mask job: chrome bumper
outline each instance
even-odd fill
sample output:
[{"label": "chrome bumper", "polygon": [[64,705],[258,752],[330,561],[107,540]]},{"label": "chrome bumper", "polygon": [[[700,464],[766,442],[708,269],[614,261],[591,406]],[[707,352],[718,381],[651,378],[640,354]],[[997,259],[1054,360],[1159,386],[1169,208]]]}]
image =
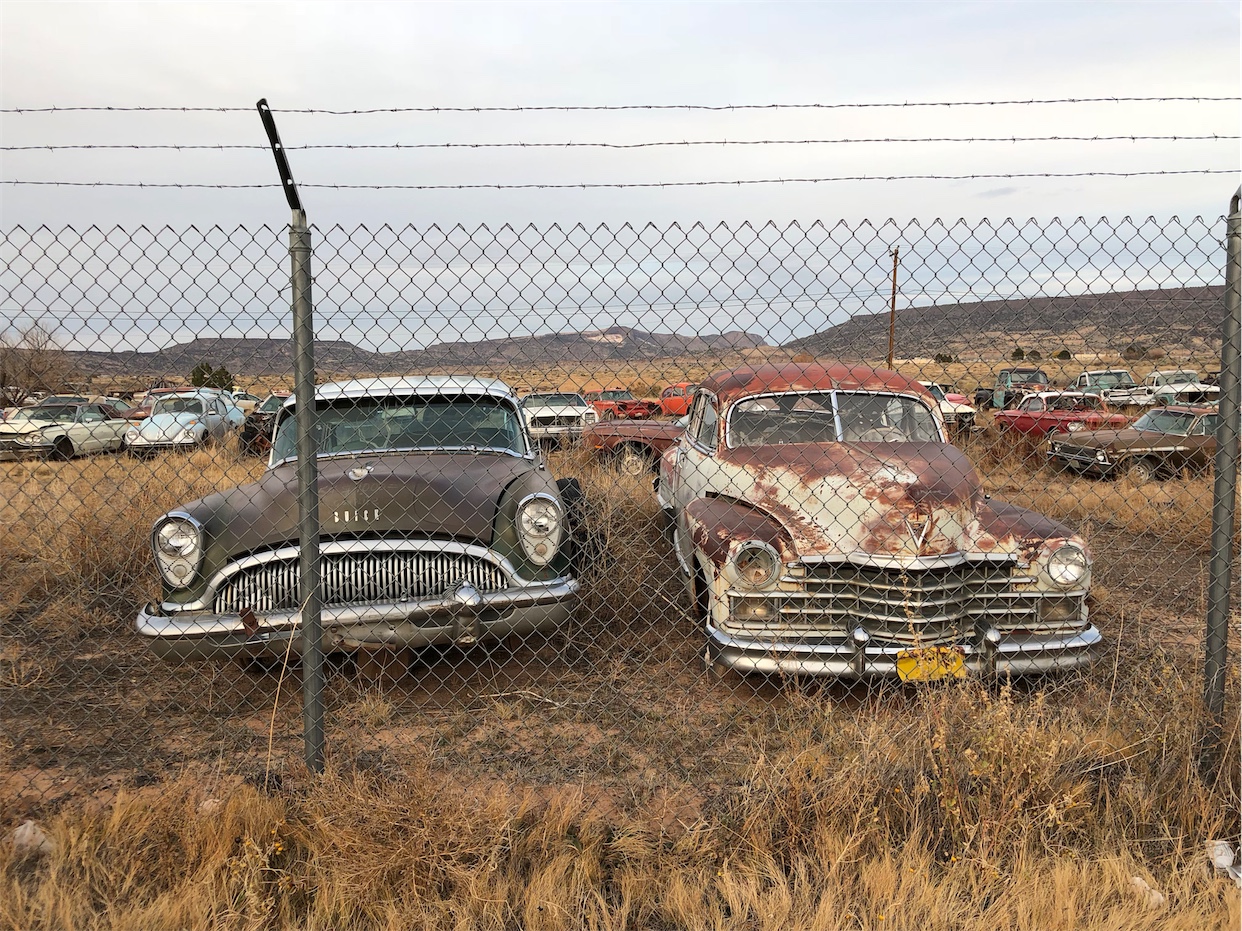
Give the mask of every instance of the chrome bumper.
[{"label": "chrome bumper", "polygon": [[[882,677],[897,678],[897,657],[908,645],[875,644],[866,636],[822,644],[789,642],[769,643],[733,638],[709,625],[705,663],[733,669],[743,673],[781,674],[797,676],[829,676],[847,679]],[[1095,658],[1103,637],[1093,624],[1075,635],[1058,637],[993,637],[960,644],[966,669],[973,675],[1026,675],[1065,671],[1089,665]]]},{"label": "chrome bumper", "polygon": [[[580,584],[569,577],[541,585],[482,594],[466,584],[439,598],[405,603],[324,607],[321,612],[324,651],[376,648],[402,649],[454,644],[471,644],[479,640],[554,629],[566,622],[576,605]],[[226,658],[232,656],[281,656],[300,647],[302,621],[300,611],[272,612],[253,616],[249,627],[241,615],[221,615],[195,611],[177,611],[175,605],[167,604],[157,607],[149,605],[140,610],[134,627],[159,657],[177,660]]]}]

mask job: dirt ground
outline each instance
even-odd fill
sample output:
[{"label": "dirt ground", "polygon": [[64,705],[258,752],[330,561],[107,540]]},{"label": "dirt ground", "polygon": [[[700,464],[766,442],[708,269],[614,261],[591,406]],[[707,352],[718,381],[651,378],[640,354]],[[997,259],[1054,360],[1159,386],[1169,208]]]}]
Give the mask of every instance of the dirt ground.
[{"label": "dirt ground", "polygon": [[[808,694],[859,714],[878,702],[890,710],[912,700],[911,688],[707,675],[699,663],[700,645],[668,545],[652,531],[639,573],[633,561],[605,551],[589,573],[632,572],[633,578],[609,578],[610,590],[629,600],[624,627],[600,602],[587,599],[572,626],[554,636],[398,657],[389,665],[332,656],[327,673],[327,761],[336,768],[379,771],[402,766],[403,756],[416,752],[462,780],[495,780],[532,785],[581,784],[616,806],[660,806],[672,817],[693,817],[714,788],[731,784],[752,769],[764,748],[781,749],[782,723]],[[92,798],[104,801],[121,791],[153,790],[169,779],[188,775],[210,787],[264,779],[265,772],[293,778],[302,771],[301,683],[296,665],[286,670],[229,663],[165,664],[152,658],[128,627],[135,605],[118,604],[65,631],[52,632],[19,605],[8,605],[0,635],[0,705],[5,711],[0,743],[0,823],[35,817]],[[1141,535],[1096,516],[1086,522],[1096,556],[1097,620],[1111,648],[1141,633],[1170,647],[1177,658],[1171,674],[1201,677],[1208,552],[1204,540],[1172,543],[1158,534]],[[1115,671],[1113,655],[1090,671],[1030,684],[1068,703]],[[1237,665],[1237,627],[1231,633],[1230,664]]]}]

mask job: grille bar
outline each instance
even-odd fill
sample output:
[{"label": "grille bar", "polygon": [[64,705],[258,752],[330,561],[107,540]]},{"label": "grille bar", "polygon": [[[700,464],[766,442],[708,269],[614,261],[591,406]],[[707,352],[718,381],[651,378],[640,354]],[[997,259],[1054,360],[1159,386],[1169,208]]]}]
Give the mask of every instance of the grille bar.
[{"label": "grille bar", "polygon": [[812,567],[805,584],[807,593],[779,592],[779,620],[729,622],[729,630],[772,637],[842,637],[859,624],[880,641],[913,645],[949,644],[973,635],[978,627],[1029,628],[1037,625],[1038,598],[1013,590],[1013,583],[1026,577],[1013,575],[1013,567],[1005,564],[970,564],[943,569],[898,570],[835,564]]},{"label": "grille bar", "polygon": [[[323,606],[342,606],[398,602],[439,596],[459,582],[468,582],[481,592],[501,591],[508,586],[506,576],[498,566],[469,554],[434,552],[349,552],[322,554],[320,566],[320,594]],[[299,602],[299,562],[294,558],[273,560],[244,568],[224,581],[214,596],[213,609],[218,614],[236,614],[246,607],[259,612],[297,609]]]}]

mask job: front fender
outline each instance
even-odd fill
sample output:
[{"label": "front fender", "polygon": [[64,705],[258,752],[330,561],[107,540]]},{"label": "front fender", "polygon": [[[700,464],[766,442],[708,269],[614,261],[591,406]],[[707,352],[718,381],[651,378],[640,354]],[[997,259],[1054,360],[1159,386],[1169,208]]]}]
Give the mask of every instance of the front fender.
[{"label": "front fender", "polygon": [[685,507],[684,516],[690,543],[719,569],[728,561],[736,544],[750,540],[758,540],[773,547],[784,563],[796,561],[798,557],[789,534],[774,517],[748,504],[725,498],[701,498]]}]

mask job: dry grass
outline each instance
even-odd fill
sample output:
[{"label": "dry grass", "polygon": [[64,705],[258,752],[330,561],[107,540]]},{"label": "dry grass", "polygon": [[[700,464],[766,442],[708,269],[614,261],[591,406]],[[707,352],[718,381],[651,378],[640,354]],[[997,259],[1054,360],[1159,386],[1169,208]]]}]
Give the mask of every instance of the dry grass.
[{"label": "dry grass", "polygon": [[[52,742],[51,723],[90,730],[94,716],[135,709],[165,753],[161,785],[139,789],[140,781],[31,811],[0,791],[0,822],[7,831],[27,812],[37,814],[57,845],[51,855],[26,857],[0,842],[0,928],[667,928],[1186,929],[1236,927],[1242,918],[1237,888],[1205,875],[1202,842],[1239,833],[1239,775],[1234,764],[1203,776],[1200,657],[1137,612],[1136,577],[1101,586],[1095,616],[1108,637],[1109,654],[1092,672],[1010,688],[973,682],[920,689],[856,690],[780,681],[709,680],[695,672],[694,635],[647,479],[629,479],[571,452],[552,457],[556,472],[581,476],[589,503],[584,606],[575,626],[553,640],[455,663],[442,680],[428,671],[382,688],[337,674],[329,683],[329,773],[314,778],[297,769],[297,681],[287,679],[276,719],[281,788],[268,795],[241,783],[246,767],[264,764],[275,676],[247,679],[228,667],[196,667],[178,675],[135,658],[115,680],[68,680],[63,658],[80,636],[108,656],[134,656],[123,632],[136,603],[154,590],[146,537],[153,518],[174,503],[251,478],[262,466],[226,450],[140,462],[101,457],[64,464],[9,465],[0,478],[7,503],[0,539],[0,699],[16,740]],[[1125,565],[1142,550],[1159,566],[1202,554],[1211,486],[1199,479],[1135,487],[1032,472],[1021,460],[977,456],[989,489],[1129,543],[1105,559]],[[1231,669],[1224,760],[1239,758],[1237,672]],[[1180,631],[1202,622],[1197,604],[1162,606]],[[1136,876],[1165,896],[1156,907],[1133,882]],[[47,770],[98,787],[62,763]],[[41,770],[0,773],[35,780]]]},{"label": "dry grass", "polygon": [[[1200,841],[1236,831],[1216,787],[1195,777],[1192,739],[1121,700],[1114,722],[1052,706],[1045,696],[967,686],[924,691],[905,703],[874,701],[858,712],[816,696],[794,695],[784,711],[787,746],[769,757],[758,742],[746,778],[717,793],[702,814],[670,825],[646,808],[606,808],[580,788],[505,789],[437,771],[428,754],[408,753],[401,768],[383,775],[344,771],[297,780],[275,796],[187,780],[52,818],[46,826],[57,847],[46,857],[24,857],[0,848],[0,926],[27,928],[655,928],[1186,929],[1235,927],[1242,916],[1236,887],[1205,874]],[[1159,714],[1193,711],[1193,700],[1183,690]],[[1133,882],[1135,875],[1165,897],[1154,907]]]}]

